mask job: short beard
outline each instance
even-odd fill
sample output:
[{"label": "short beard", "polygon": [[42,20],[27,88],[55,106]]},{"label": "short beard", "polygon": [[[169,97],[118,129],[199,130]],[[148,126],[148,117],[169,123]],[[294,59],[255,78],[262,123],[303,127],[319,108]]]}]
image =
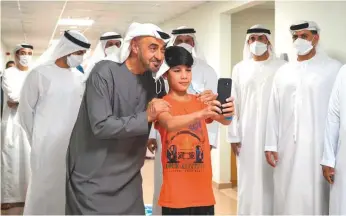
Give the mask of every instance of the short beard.
[{"label": "short beard", "polygon": [[149,63],[146,63],[146,62],[142,54],[141,48],[140,50],[139,48],[138,55],[138,59],[140,63],[145,70],[145,72],[147,71],[151,71],[150,66],[149,68]]}]

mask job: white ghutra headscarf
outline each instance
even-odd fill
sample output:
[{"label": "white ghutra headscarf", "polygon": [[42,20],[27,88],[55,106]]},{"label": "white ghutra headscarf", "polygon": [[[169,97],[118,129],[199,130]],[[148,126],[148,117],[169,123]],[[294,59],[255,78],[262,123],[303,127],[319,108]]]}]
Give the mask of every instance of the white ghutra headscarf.
[{"label": "white ghutra headscarf", "polygon": [[192,55],[194,58],[198,58],[205,61],[205,56],[204,56],[201,48],[198,43],[195,33],[196,33],[196,31],[195,29],[184,26],[182,26],[173,30],[171,34],[172,34],[172,38],[171,39],[167,45],[167,47],[172,46],[173,46],[177,37],[181,35],[185,36],[189,36],[193,38],[194,42],[194,46],[192,50]]},{"label": "white ghutra headscarf", "polygon": [[70,31],[65,31],[64,33],[58,41],[50,45],[50,46],[39,58],[35,63],[35,67],[39,66],[40,65],[51,63],[62,57],[81,50],[88,50],[91,46],[88,40],[83,34],[78,31],[74,30],[68,30]]},{"label": "white ghutra headscarf", "polygon": [[265,35],[270,43],[269,45],[268,43],[268,51],[271,59],[272,58],[276,58],[272,41],[271,34],[270,30],[259,24],[258,24],[249,28],[246,33],[246,37],[245,39],[243,53],[243,60],[247,60],[252,59],[252,55],[250,51],[250,47],[248,43],[249,38],[250,40],[251,35],[256,35],[260,36],[261,35]]}]

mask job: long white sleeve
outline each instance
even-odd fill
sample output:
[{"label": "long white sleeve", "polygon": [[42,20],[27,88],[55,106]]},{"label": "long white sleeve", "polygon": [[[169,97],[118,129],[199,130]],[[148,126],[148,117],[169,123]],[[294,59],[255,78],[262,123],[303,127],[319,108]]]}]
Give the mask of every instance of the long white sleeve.
[{"label": "long white sleeve", "polygon": [[265,151],[270,151],[277,152],[278,147],[279,127],[280,102],[278,96],[278,90],[276,84],[275,78],[274,78],[271,95],[270,98],[268,108],[268,113],[266,130],[266,134]]},{"label": "long white sleeve", "polygon": [[18,109],[18,117],[20,121],[22,127],[25,131],[29,140],[29,141],[31,145],[32,138],[32,134],[34,123],[35,108],[40,95],[39,91],[40,87],[39,86],[41,82],[40,83],[39,75],[38,71],[34,70],[30,72],[30,73],[27,77],[23,85],[20,98]]},{"label": "long white sleeve", "polygon": [[207,72],[206,74],[205,72],[205,84],[204,89],[207,90],[212,90],[213,93],[217,93],[218,78],[217,74],[213,68],[208,65],[209,66]]},{"label": "long white sleeve", "polygon": [[233,70],[232,75],[232,92],[231,94],[234,99],[235,114],[234,114],[232,122],[228,127],[228,142],[231,143],[240,143],[241,141],[242,133],[241,135],[240,124],[240,118],[239,120],[241,113],[241,95],[239,81],[239,73],[237,65],[236,65]]},{"label": "long white sleeve", "polygon": [[153,123],[149,134],[149,139],[156,139],[158,131],[155,129],[154,125]]},{"label": "long white sleeve", "polygon": [[9,70],[5,70],[3,75],[2,86],[4,93],[5,94],[6,94],[10,102],[18,102],[19,100],[20,92],[17,90],[20,89],[15,86],[18,85],[15,78],[15,74],[13,74],[13,70],[11,67]]},{"label": "long white sleeve", "polygon": [[[334,86],[329,103],[327,118],[325,131],[324,146],[324,150],[322,158],[321,165],[323,165],[334,168],[335,164],[335,158],[337,154],[338,146],[339,142],[340,120],[340,94],[342,79],[342,73],[341,70],[335,82]],[[345,69],[344,73],[346,73],[346,67]]]}]

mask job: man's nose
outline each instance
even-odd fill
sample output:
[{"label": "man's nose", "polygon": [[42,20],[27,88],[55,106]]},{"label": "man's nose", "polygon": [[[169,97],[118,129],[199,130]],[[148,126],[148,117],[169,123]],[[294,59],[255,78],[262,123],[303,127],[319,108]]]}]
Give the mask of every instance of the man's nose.
[{"label": "man's nose", "polygon": [[161,61],[162,59],[163,61],[164,56],[164,52],[163,54],[161,50],[159,50],[155,53],[155,57],[156,59]]}]

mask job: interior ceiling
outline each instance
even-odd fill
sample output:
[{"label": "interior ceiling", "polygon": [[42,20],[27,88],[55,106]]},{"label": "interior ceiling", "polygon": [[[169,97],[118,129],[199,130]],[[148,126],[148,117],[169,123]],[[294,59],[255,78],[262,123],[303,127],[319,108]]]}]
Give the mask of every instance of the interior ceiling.
[{"label": "interior ceiling", "polygon": [[263,9],[274,10],[275,8],[275,1],[263,1],[262,3],[255,6],[252,8],[259,9]]},{"label": "interior ceiling", "polygon": [[[101,34],[108,31],[115,31],[119,33],[124,34],[130,23],[134,21],[143,23],[147,22],[159,24],[204,3],[207,1],[110,1],[30,1],[19,0],[15,1],[5,1],[1,0],[1,34],[2,40],[6,47],[12,50],[16,44],[23,42],[32,43],[36,55],[41,54],[48,46],[51,39],[58,39],[60,35],[64,30],[73,29],[79,30],[84,33],[91,43],[92,47],[95,47]],[[57,26],[57,23],[60,18],[88,18],[95,21],[91,27],[79,27]]]}]

